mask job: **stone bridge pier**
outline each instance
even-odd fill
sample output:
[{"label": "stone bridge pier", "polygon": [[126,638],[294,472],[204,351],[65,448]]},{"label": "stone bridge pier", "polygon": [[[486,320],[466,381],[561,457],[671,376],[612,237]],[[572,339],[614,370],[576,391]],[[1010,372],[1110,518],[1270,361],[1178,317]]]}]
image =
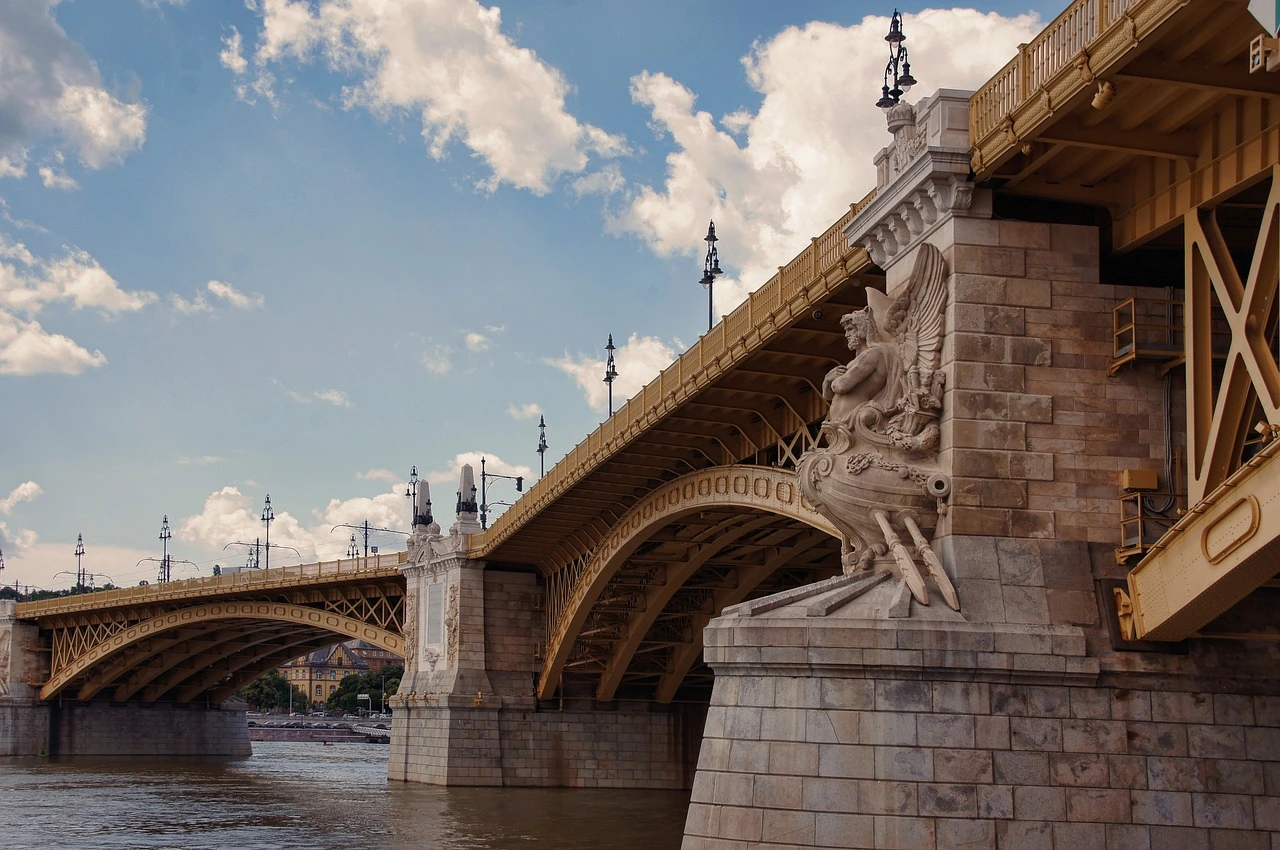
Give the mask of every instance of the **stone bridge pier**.
[{"label": "stone bridge pier", "polygon": [[[433,521],[415,527],[406,564],[405,675],[393,701],[394,719],[388,773],[390,779],[448,785],[682,789],[691,787],[706,710],[704,705],[614,701],[598,702],[590,697],[537,700],[536,691],[546,633],[543,592],[535,572],[499,568],[466,556],[466,536],[480,531],[474,504],[463,502],[448,536]],[[471,491],[471,468],[464,467],[462,493]]]},{"label": "stone bridge pier", "polygon": [[16,603],[10,600],[0,600],[0,756],[10,756],[36,754],[45,750],[49,737],[49,708],[40,702],[36,690],[27,682],[38,681],[39,659],[35,651],[38,640],[38,625],[17,621],[15,614]]}]

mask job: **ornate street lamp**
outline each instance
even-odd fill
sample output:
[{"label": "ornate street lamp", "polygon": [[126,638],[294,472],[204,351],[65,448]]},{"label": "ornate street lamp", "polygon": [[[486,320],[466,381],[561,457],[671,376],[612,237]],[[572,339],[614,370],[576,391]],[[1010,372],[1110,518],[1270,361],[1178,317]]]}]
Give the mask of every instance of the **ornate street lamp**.
[{"label": "ornate street lamp", "polygon": [[889,60],[885,69],[882,96],[875,104],[883,110],[890,109],[898,104],[901,98],[917,82],[911,74],[907,50],[904,45],[906,39],[902,29],[902,19],[900,13],[895,8],[891,21],[889,33],[885,37],[885,41],[889,43]]},{"label": "ornate street lamp", "polygon": [[163,551],[158,580],[161,584],[171,581],[171,563],[168,551],[168,543],[172,536],[166,514],[163,518],[161,531],[159,537],[163,545]]},{"label": "ornate street lamp", "polygon": [[714,325],[713,301],[713,286],[715,278],[722,273],[718,260],[718,252],[716,246],[717,240],[713,219],[709,224],[708,233],[704,240],[709,244],[704,265],[704,274],[699,283],[706,287],[708,292],[708,332]]},{"label": "ornate street lamp", "polygon": [[351,559],[359,558],[360,550],[356,540],[355,534],[351,534],[349,546],[347,552],[347,557]]},{"label": "ornate street lamp", "polygon": [[614,356],[615,347],[612,340],[612,335],[609,334],[606,347],[607,357],[605,374],[603,380],[608,386],[608,408],[609,416],[613,416],[613,405],[612,384],[618,375],[616,368]]},{"label": "ornate street lamp", "polygon": [[405,496],[411,500],[411,527],[430,524],[433,520],[431,509],[431,502],[428,489],[427,493],[428,497],[423,504],[419,505],[420,481],[415,464],[411,469]]},{"label": "ornate street lamp", "polygon": [[78,534],[76,547],[74,552],[77,562],[77,587],[83,588],[86,584],[86,575],[82,563],[82,559],[85,554],[85,550],[82,533]]},{"label": "ornate street lamp", "polygon": [[271,522],[275,519],[270,498],[268,493],[265,500],[265,505],[261,515],[261,518],[264,523],[266,528],[265,541],[265,568],[269,569],[269,558],[271,545],[269,541],[269,530]]},{"label": "ornate street lamp", "polygon": [[[540,416],[540,420],[539,427],[540,433],[537,452],[540,456],[540,478],[545,475],[545,453],[548,448],[545,433],[546,428],[544,416]],[[2,570],[2,559],[0,559],[0,570]]]}]

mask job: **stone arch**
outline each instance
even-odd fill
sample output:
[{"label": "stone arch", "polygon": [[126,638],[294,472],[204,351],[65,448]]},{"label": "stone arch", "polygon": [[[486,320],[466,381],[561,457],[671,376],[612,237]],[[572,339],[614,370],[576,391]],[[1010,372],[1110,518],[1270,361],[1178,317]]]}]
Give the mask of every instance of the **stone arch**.
[{"label": "stone arch", "polygon": [[583,565],[562,608],[549,617],[548,646],[538,687],[539,698],[550,698],[558,685],[571,649],[592,607],[625,561],[657,529],[687,514],[710,508],[739,507],[754,514],[763,512],[789,518],[838,538],[838,530],[799,494],[792,471],[759,466],[733,465],[696,471],[661,485],[626,512],[604,538],[589,561]]},{"label": "stone arch", "polygon": [[73,662],[62,669],[40,689],[41,700],[51,700],[80,676],[98,665],[107,663],[114,657],[141,641],[148,640],[179,629],[226,620],[253,620],[289,623],[332,633],[345,640],[360,639],[400,655],[404,652],[404,641],[401,635],[341,614],[289,603],[245,601],[233,601],[203,604],[165,613],[125,628],[91,647]]}]

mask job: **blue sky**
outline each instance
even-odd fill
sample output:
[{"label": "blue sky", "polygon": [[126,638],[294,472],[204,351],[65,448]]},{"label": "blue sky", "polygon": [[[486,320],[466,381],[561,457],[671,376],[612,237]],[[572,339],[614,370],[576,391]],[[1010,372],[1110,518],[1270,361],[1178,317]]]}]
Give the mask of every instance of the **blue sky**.
[{"label": "blue sky", "polygon": [[[77,533],[84,533],[86,570],[127,585],[156,575],[161,516],[169,516],[179,577],[246,560],[231,542],[262,534],[258,515],[269,492],[277,518],[270,534],[311,560],[345,554],[349,523],[407,528],[404,482],[411,465],[430,478],[441,524],[450,523],[458,465],[483,452],[498,471],[537,477],[537,416],[547,416],[548,469],[604,418],[603,345],[611,332],[620,346],[615,400],[631,395],[705,329],[706,294],[698,285],[707,219],[716,218],[724,269],[716,311],[724,314],[874,185],[871,155],[889,139],[876,109],[889,8],[858,2],[633,3],[519,0],[496,9],[469,0],[176,2],[0,0],[0,536],[5,582],[68,587]],[[1059,10],[1059,3],[992,3],[976,10],[907,8],[905,27],[920,95],[941,87],[974,88]],[[502,482],[490,498],[512,501],[515,488]],[[402,538],[387,534],[372,542],[394,549]]]}]

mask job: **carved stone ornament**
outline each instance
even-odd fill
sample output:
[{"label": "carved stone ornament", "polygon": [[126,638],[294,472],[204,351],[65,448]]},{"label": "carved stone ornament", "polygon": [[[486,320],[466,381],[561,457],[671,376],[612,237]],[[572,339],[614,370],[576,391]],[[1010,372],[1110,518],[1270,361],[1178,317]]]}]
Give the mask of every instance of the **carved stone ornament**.
[{"label": "carved stone ornament", "polygon": [[417,611],[417,598],[415,594],[409,593],[404,598],[403,620],[404,624],[404,656],[406,669],[412,669],[416,653],[418,632]]},{"label": "carved stone ornament", "polygon": [[11,628],[4,628],[0,633],[0,697],[9,696],[9,691],[8,677],[9,679]]},{"label": "carved stone ornament", "polygon": [[431,647],[425,647],[422,654],[425,672],[434,672],[441,655],[440,651]]},{"label": "carved stone ornament", "polygon": [[447,640],[447,656],[451,663],[456,664],[459,641],[459,586],[456,582],[449,585],[444,623],[446,628]]},{"label": "carved stone ornament", "polygon": [[946,308],[945,263],[939,249],[928,243],[920,244],[908,285],[895,299],[868,289],[868,307],[840,318],[854,359],[847,365],[836,366],[825,376],[822,390],[831,407],[819,433],[819,447],[803,454],[797,465],[798,486],[806,499],[841,531],[842,559],[845,573],[884,567],[906,584],[917,603],[930,604],[926,573],[952,609],[960,610],[957,594],[930,543],[940,515],[944,514],[951,481],[941,471],[938,454],[939,430],[945,375],[939,368]]}]

